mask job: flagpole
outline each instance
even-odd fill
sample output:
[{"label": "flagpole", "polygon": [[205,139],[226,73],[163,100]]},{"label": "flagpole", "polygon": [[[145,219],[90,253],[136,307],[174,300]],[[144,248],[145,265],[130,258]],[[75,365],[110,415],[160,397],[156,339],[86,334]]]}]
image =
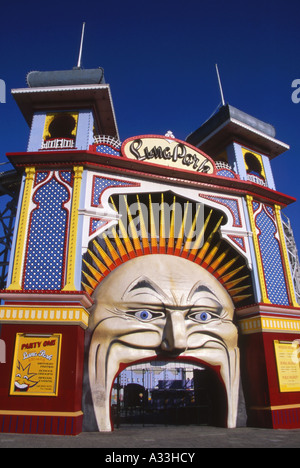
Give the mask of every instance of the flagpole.
[{"label": "flagpole", "polygon": [[219,72],[217,63],[215,66],[216,66],[216,70],[219,84],[220,92],[221,93],[222,105],[225,106],[225,102],[224,97],[222,86]]},{"label": "flagpole", "polygon": [[86,23],[84,22],[83,24],[82,31],[80,47],[79,56],[78,61],[77,68],[81,68],[82,55],[83,43],[84,38],[85,26]]}]

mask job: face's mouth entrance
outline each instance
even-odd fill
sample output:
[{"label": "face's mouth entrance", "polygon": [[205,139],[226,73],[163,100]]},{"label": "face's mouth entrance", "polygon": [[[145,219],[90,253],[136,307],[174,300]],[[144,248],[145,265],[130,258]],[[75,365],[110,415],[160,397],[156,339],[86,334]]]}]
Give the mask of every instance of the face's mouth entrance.
[{"label": "face's mouth entrance", "polygon": [[120,373],[114,382],[111,395],[111,415],[115,426],[135,424],[149,425],[199,425],[226,426],[227,412],[227,406],[226,391],[217,370],[205,365],[175,359],[168,361],[157,360],[140,364],[131,365]]}]

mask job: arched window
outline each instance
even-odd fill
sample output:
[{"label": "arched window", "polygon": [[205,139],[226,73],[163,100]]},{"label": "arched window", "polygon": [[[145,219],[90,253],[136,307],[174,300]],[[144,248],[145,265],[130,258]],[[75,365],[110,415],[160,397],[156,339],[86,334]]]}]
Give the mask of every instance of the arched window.
[{"label": "arched window", "polygon": [[73,116],[69,114],[58,114],[54,119],[49,126],[49,135],[48,139],[56,139],[60,138],[71,139],[75,140],[74,131],[76,127],[76,122]]},{"label": "arched window", "polygon": [[264,171],[261,163],[259,160],[253,153],[248,152],[244,155],[246,166],[247,174],[255,176],[265,182]]},{"label": "arched window", "polygon": [[75,144],[77,129],[78,118],[78,114],[64,113],[57,113],[53,114],[47,114],[43,137],[42,149],[59,149],[74,148]]}]

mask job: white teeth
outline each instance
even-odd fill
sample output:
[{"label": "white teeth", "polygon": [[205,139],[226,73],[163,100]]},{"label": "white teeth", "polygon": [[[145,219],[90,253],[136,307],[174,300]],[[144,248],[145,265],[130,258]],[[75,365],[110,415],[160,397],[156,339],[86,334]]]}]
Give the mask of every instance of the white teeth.
[{"label": "white teeth", "polygon": [[21,389],[21,390],[26,388],[29,386],[26,384],[20,384],[17,382],[15,382],[15,386],[20,389]]}]

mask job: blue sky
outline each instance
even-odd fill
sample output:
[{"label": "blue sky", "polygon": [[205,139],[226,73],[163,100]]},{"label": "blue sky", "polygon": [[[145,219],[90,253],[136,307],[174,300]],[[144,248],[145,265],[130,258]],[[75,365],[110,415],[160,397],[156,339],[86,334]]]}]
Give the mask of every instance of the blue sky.
[{"label": "blue sky", "polygon": [[10,88],[26,87],[26,74],[32,70],[50,70],[69,69],[77,65],[82,22],[87,22],[82,64],[85,68],[104,67],[106,81],[110,84],[121,140],[140,134],[164,134],[170,129],[178,139],[183,139],[202,124],[217,108],[221,101],[215,69],[215,62],[219,65],[226,102],[258,118],[274,125],[277,131],[277,138],[291,146],[291,150],[275,159],[272,164],[278,191],[297,197],[299,201],[286,210],[286,214],[291,218],[297,243],[300,250],[300,219],[299,215],[300,191],[300,104],[293,104],[291,97],[293,80],[300,79],[300,53],[299,1],[244,1],[196,0],[108,1],[61,1],[43,2],[33,0],[29,2],[20,1],[6,2],[1,8],[0,49],[1,55],[0,76],[7,84],[7,103],[0,105],[0,162],[6,161],[5,152],[26,151],[29,132],[27,125],[10,94]]}]

